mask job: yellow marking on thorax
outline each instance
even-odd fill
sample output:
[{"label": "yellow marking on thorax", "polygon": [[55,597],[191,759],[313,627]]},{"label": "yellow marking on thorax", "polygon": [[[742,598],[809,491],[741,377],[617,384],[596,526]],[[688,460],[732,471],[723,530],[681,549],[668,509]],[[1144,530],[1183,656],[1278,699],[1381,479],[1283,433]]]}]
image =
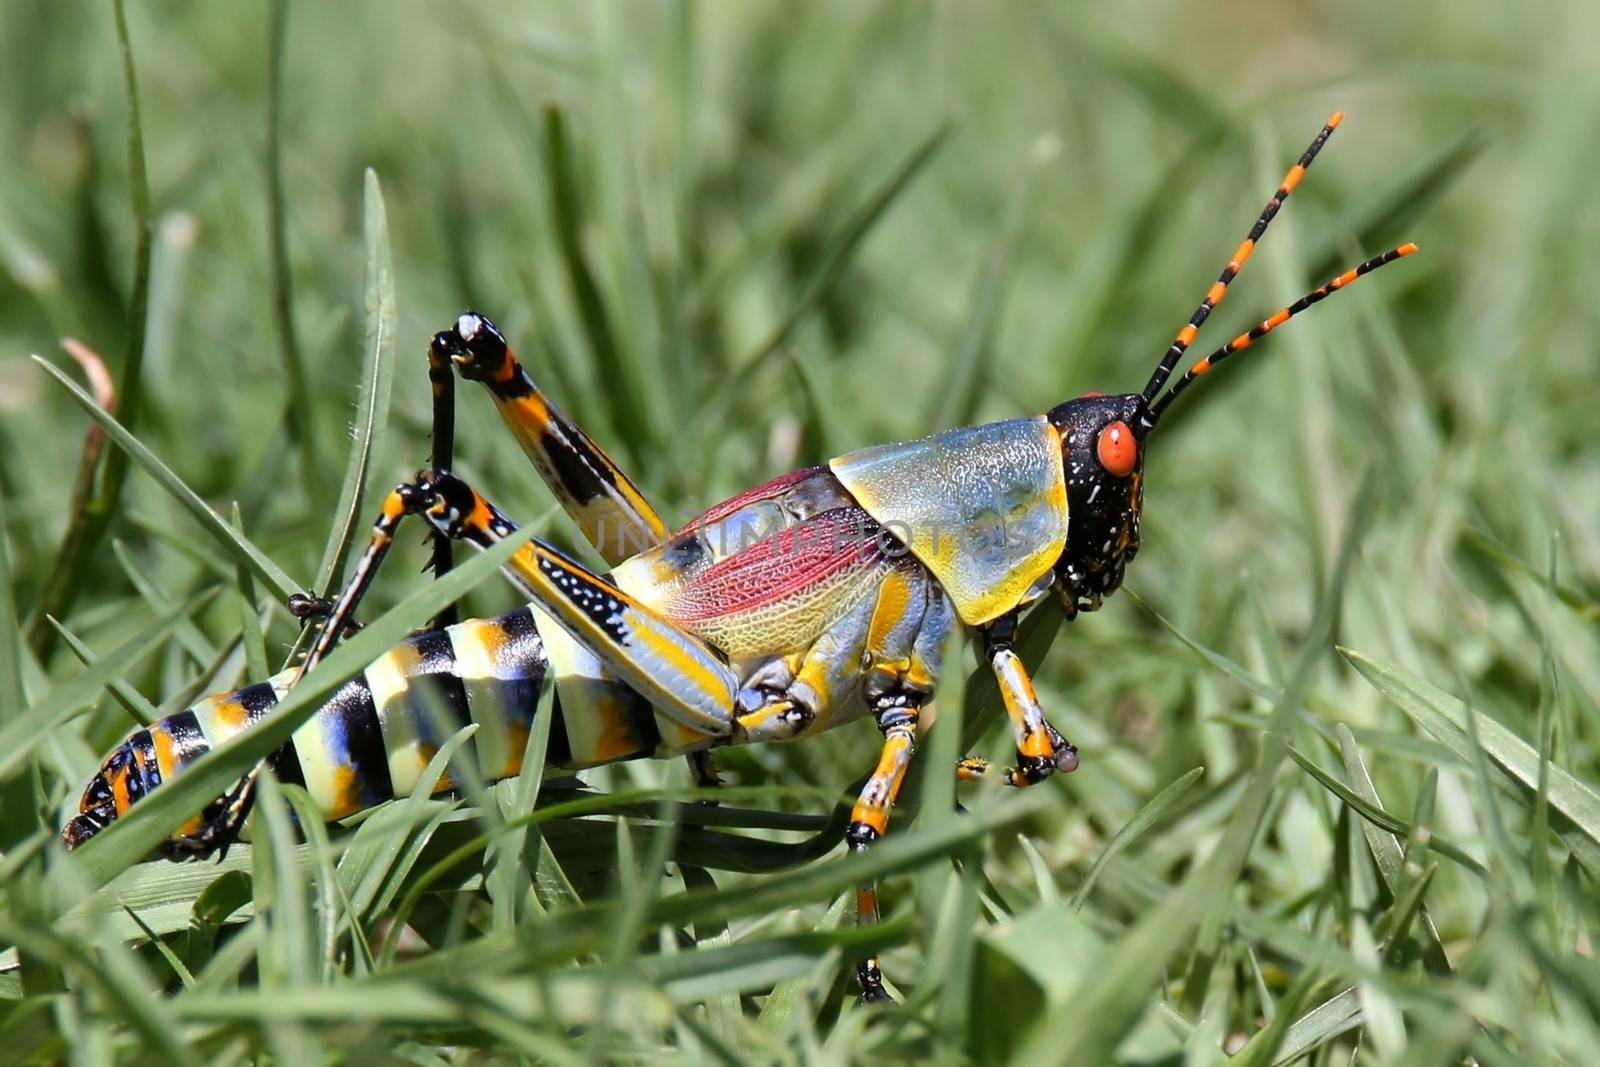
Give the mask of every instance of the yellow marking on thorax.
[{"label": "yellow marking on thorax", "polygon": [[910,605],[910,595],[914,584],[911,576],[902,570],[896,569],[886,576],[879,587],[877,599],[867,637],[867,648],[878,649],[886,646],[890,635],[898,624],[905,618]]}]

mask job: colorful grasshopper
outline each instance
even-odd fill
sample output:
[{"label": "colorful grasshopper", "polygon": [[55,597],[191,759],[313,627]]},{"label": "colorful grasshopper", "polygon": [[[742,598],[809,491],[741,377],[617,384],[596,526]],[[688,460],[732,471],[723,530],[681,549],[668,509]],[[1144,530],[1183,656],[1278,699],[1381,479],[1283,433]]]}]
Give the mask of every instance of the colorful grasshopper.
[{"label": "colorful grasshopper", "polygon": [[[514,532],[510,520],[450,472],[454,432],[454,373],[486,385],[507,425],[589,542],[614,569],[601,576],[537,539],[523,547],[504,570],[530,603],[500,618],[443,624],[412,636],[351,680],[268,761],[279,778],[303,786],[330,821],[409,793],[450,728],[474,722],[478,764],[492,777],[516,776],[541,693],[554,685],[547,760],[553,767],[582,768],[637,758],[687,755],[697,783],[716,784],[707,752],[719,746],[801,738],[870,714],[884,737],[879,763],[857,801],[845,838],[852,851],[880,839],[917,741],[919,719],[936,689],[947,635],[958,624],[975,635],[999,685],[1018,753],[1003,782],[1020,788],[1078,766],[1078,751],[1048,722],[1012,642],[1020,612],[1053,591],[1071,618],[1116,590],[1139,546],[1144,443],[1168,405],[1200,375],[1340,287],[1416,249],[1404,244],[1341,275],[1201,360],[1161,396],[1176,364],[1342,116],[1334,115],[1292,169],[1140,393],[1082,396],[1039,416],[947,431],[913,442],[870,447],[778,478],[713,507],[675,534],[601,448],[539,390],[489,320],[470,311],[433,339],[429,352],[435,418],[432,466],[388,495],[368,545],[300,670],[316,665],[345,631],[404,517],[418,514],[433,528],[435,572],[449,569],[454,539],[484,548]],[[209,749],[248,728],[280,699],[301,673],[294,671],[202,702],[133,734],[108,757],[61,834],[69,848],[83,842]],[[235,839],[248,812],[253,773],[165,842],[161,854],[176,859],[209,856]],[[886,996],[875,958],[857,968],[867,998]],[[865,886],[858,897],[859,922],[877,921],[876,887]],[[967,757],[956,770],[963,781],[991,773],[987,761]]]}]

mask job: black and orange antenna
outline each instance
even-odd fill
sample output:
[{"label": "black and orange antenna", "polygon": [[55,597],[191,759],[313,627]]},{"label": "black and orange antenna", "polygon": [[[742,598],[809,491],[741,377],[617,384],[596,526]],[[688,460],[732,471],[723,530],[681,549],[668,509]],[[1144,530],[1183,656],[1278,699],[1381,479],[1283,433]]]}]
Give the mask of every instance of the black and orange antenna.
[{"label": "black and orange antenna", "polygon": [[1249,347],[1257,340],[1281,326],[1296,315],[1350,284],[1360,277],[1382,266],[1416,252],[1418,245],[1408,242],[1364,262],[1338,276],[1278,311],[1247,332],[1240,335],[1193,365],[1151,408],[1151,419],[1155,420],[1190,383],[1205,374],[1230,355]]},{"label": "black and orange antenna", "polygon": [[1251,256],[1256,245],[1288,196],[1292,193],[1330,136],[1343,120],[1343,112],[1334,112],[1294,166],[1288,172],[1262,211],[1248,235],[1241,243],[1186,325],[1181,329],[1163,357],[1143,391],[1146,402],[1153,401],[1196,336],[1209,314],[1225,297],[1229,285]]}]

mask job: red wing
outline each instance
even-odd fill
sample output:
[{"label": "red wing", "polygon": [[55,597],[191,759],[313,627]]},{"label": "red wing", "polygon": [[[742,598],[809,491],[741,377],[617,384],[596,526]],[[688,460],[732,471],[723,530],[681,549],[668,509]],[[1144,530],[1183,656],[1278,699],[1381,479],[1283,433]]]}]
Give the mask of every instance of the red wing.
[{"label": "red wing", "polygon": [[885,554],[875,536],[879,528],[864,511],[850,506],[820,513],[721,559],[672,591],[662,611],[685,629],[733,658],[785,656],[804,652],[872,588],[896,562]]},{"label": "red wing", "polygon": [[679,621],[691,623],[761,610],[850,577],[853,572],[874,568],[884,557],[877,538],[878,527],[866,512],[856,508],[842,508],[823,513],[774,534],[720,561],[685,583],[673,597],[669,614]]}]

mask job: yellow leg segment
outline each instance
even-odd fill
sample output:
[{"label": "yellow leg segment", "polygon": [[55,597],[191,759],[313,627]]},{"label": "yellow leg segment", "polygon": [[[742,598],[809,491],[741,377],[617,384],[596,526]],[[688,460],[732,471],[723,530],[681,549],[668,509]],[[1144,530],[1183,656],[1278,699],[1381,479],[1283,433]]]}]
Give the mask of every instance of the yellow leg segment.
[{"label": "yellow leg segment", "polygon": [[[1026,785],[1041,781],[1058,771],[1066,772],[1076,769],[1078,762],[1077,751],[1046,719],[1025,666],[1012,647],[1017,618],[1013,613],[995,621],[982,632],[984,652],[991,665],[1016,742],[1017,766],[1007,772],[1008,783]],[[964,762],[968,781],[988,770],[986,761],[970,759]],[[958,778],[963,772],[962,767],[958,766]]]}]

